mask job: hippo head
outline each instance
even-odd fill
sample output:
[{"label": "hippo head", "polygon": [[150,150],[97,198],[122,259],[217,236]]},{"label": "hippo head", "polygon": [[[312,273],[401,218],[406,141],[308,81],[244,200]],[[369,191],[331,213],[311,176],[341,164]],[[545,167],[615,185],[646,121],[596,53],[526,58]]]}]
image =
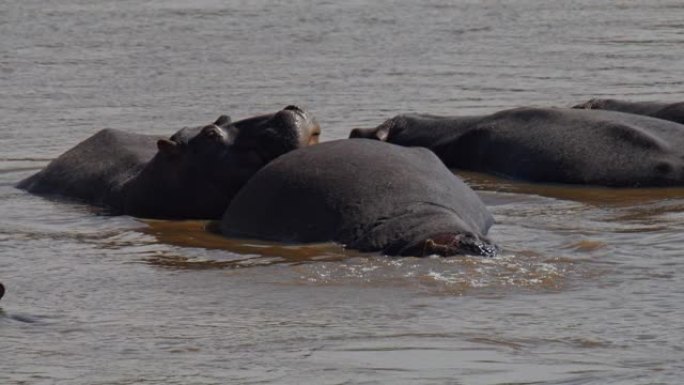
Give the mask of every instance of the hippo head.
[{"label": "hippo head", "polygon": [[291,105],[275,113],[246,119],[233,123],[226,127],[229,132],[234,131],[232,146],[236,149],[253,152],[261,158],[264,164],[285,153],[298,148],[318,143],[320,134],[320,127],[313,117],[297,106]]},{"label": "hippo head", "polygon": [[373,128],[356,128],[352,129],[350,133],[349,138],[361,138],[378,140],[383,141],[388,141],[391,132],[395,128],[396,124],[396,118],[386,121],[377,127]]},{"label": "hippo head", "polygon": [[[296,106],[289,106],[275,113],[253,117],[234,122],[227,116],[221,116],[213,123],[205,126],[181,129],[168,139],[161,139],[157,142],[158,154],[140,176],[144,187],[138,189],[138,194],[133,187],[127,197],[127,211],[136,213],[140,216],[186,218],[219,218],[232,198],[254,173],[276,157],[298,148],[318,143],[320,128],[315,119],[308,113]],[[153,196],[160,196],[153,204],[147,199],[137,199],[141,196],[149,196],[149,190],[154,190]]]}]

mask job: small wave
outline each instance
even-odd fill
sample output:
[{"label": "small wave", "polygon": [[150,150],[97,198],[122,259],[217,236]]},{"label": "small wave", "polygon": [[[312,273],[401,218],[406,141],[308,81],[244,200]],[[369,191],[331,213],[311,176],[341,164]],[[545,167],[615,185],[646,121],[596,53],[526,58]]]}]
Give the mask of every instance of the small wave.
[{"label": "small wave", "polygon": [[471,257],[467,256],[443,258],[397,258],[374,256],[351,258],[341,261],[303,265],[296,267],[301,283],[317,285],[335,285],[360,284],[372,287],[383,286],[399,286],[409,288],[416,288],[436,294],[460,295],[483,292],[505,294],[514,291],[559,291],[567,286],[566,281],[580,273],[575,261],[560,257],[549,258],[537,256],[513,255],[503,255],[493,258]]},{"label": "small wave", "polygon": [[52,160],[52,158],[45,158],[25,157],[17,157],[19,158],[11,157],[7,158],[3,157],[0,157],[0,162],[47,162]]},{"label": "small wave", "polygon": [[5,174],[16,173],[34,170],[40,170],[43,166],[53,159],[44,158],[0,158],[0,174]]}]

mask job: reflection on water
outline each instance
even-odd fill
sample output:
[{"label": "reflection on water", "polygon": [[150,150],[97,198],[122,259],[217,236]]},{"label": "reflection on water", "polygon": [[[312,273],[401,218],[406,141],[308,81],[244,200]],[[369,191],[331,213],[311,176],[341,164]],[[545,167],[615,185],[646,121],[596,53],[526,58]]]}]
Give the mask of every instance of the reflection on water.
[{"label": "reflection on water", "polygon": [[239,255],[235,259],[225,260],[211,260],[189,257],[172,253],[155,255],[147,259],[149,263],[161,266],[180,268],[235,268],[266,265],[280,263],[292,264],[330,260],[337,261],[359,253],[345,249],[341,246],[330,243],[299,245],[289,245],[249,240],[240,240],[227,238],[218,234],[217,224],[207,221],[174,221],[146,220],[148,227],[140,229],[143,233],[153,235],[160,242],[182,247],[225,250]]},{"label": "reflection on water", "polygon": [[[463,171],[458,171],[457,174],[463,178],[470,186],[477,190],[545,196],[559,199],[576,201],[597,206],[636,206],[643,203],[651,203],[655,201],[678,199],[684,199],[684,187],[656,188],[613,188],[594,186],[580,186],[556,184],[536,184],[501,178],[485,174]],[[519,198],[525,199],[523,195]]]}]

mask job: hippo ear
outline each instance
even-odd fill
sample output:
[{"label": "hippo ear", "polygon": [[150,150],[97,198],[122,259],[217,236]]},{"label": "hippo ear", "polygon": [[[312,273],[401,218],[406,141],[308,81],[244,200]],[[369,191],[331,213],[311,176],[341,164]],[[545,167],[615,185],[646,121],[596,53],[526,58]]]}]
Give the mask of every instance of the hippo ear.
[{"label": "hippo ear", "polygon": [[171,157],[175,157],[181,154],[181,150],[180,146],[177,142],[165,139],[161,139],[157,141],[157,145],[159,152],[167,156]]},{"label": "hippo ear", "polygon": [[218,126],[222,126],[231,123],[231,118],[227,115],[221,115],[214,123],[214,125]]},{"label": "hippo ear", "polygon": [[377,140],[384,141],[386,142],[388,138],[392,124],[389,122],[385,122],[376,128],[374,135]]}]

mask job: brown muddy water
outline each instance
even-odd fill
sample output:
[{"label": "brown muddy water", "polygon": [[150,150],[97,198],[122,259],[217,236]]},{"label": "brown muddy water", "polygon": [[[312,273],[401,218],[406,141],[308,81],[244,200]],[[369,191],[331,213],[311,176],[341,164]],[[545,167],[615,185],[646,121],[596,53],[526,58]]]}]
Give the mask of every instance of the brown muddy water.
[{"label": "brown muddy water", "polygon": [[462,176],[479,191],[498,221],[489,234],[505,251],[496,258],[397,259],[346,251],[333,244],[294,246],[232,242],[205,231],[205,222],[152,221],[106,216],[87,206],[30,196],[12,186],[103,126],[154,134],[169,134],[182,127],[213,121],[221,112],[240,118],[294,104],[303,105],[317,115],[327,140],[345,137],[352,127],[373,126],[398,113],[475,114],[519,106],[568,106],[592,97],[611,96],[636,100],[684,100],[684,5],[679,1],[297,1],[147,1],[25,0],[0,3],[0,280],[8,289],[0,304],[0,384],[531,384],[680,384],[684,369],[684,189],[624,190],[532,185],[470,174]]}]

